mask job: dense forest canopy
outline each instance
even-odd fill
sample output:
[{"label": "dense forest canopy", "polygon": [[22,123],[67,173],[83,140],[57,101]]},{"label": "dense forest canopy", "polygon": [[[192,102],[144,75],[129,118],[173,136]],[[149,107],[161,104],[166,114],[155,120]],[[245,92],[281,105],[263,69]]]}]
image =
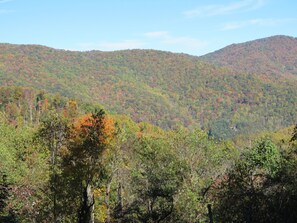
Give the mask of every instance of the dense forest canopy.
[{"label": "dense forest canopy", "polygon": [[58,92],[63,96],[72,97],[92,103],[99,103],[113,113],[129,115],[136,122],[146,121],[167,129],[182,125],[186,127],[200,128],[204,129],[214,136],[222,138],[231,138],[236,135],[248,132],[249,133],[266,130],[275,130],[296,123],[296,107],[297,97],[296,78],[294,74],[296,66],[296,39],[283,36],[277,36],[234,46],[202,57],[151,50],[129,50],[110,52],[93,51],[85,52],[78,52],[58,50],[41,46],[0,44],[0,83],[5,86],[14,85],[26,87],[31,87],[53,93]]},{"label": "dense forest canopy", "polygon": [[244,71],[249,73],[264,74],[273,77],[285,76],[292,78],[297,75],[297,63],[296,59],[297,45],[297,38],[286,36],[275,36],[238,44],[233,44],[217,51],[205,55],[200,58],[213,64],[216,64],[220,66],[224,66],[232,69]]},{"label": "dense forest canopy", "polygon": [[100,105],[84,104],[72,99],[28,88],[12,87],[5,87],[1,89],[0,134],[0,222],[162,222],[209,222],[209,206],[215,221],[234,222],[254,221],[259,222],[292,222],[297,218],[295,209],[296,193],[296,141],[297,127],[292,126],[274,133],[268,132],[253,136],[245,135],[239,136],[231,141],[216,140],[201,129],[190,130],[182,127],[172,130],[165,130],[148,123],[135,123],[128,116],[107,114]]}]

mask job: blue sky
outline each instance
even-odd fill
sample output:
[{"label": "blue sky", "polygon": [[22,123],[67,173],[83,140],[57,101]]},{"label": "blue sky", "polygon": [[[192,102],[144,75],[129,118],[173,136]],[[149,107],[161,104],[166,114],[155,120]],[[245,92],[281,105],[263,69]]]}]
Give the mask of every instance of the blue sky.
[{"label": "blue sky", "polygon": [[4,43],[27,44],[39,44],[61,49],[76,50],[99,50],[108,51],[126,49],[154,49],[186,53],[194,55],[202,55],[233,43],[238,43],[274,35],[287,35],[297,37],[297,0],[291,0],[207,0],[95,0],[0,0],[0,42]]}]

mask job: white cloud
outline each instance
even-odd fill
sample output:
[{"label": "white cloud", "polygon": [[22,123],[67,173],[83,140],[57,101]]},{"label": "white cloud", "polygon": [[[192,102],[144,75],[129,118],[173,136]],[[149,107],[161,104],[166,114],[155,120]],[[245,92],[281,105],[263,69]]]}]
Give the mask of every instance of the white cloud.
[{"label": "white cloud", "polygon": [[173,46],[174,45],[183,48],[201,48],[206,46],[208,42],[198,39],[187,36],[174,36],[169,33],[170,32],[164,31],[156,31],[154,32],[148,32],[143,35],[151,39],[157,40],[160,44],[169,46]]},{"label": "white cloud", "polygon": [[243,28],[245,26],[244,23],[234,22],[232,23],[228,23],[224,24],[222,28],[221,29],[222,31],[233,30]]},{"label": "white cloud", "polygon": [[0,4],[10,2],[14,0],[12,0],[0,0]]},{"label": "white cloud", "polygon": [[187,47],[193,47],[198,48],[203,47],[207,45],[207,42],[194,38],[184,36],[180,37],[172,37],[172,36],[163,40],[162,43],[166,44],[175,45],[181,45]]},{"label": "white cloud", "polygon": [[146,37],[158,37],[156,38],[160,37],[164,37],[168,36],[168,32],[166,31],[157,31],[155,32],[148,32],[144,34]]},{"label": "white cloud", "polygon": [[[7,14],[13,12],[12,10],[2,9],[0,9],[0,14]],[[0,0],[0,4],[7,3],[7,2],[11,2],[13,0]]]},{"label": "white cloud", "polygon": [[0,14],[6,14],[14,12],[12,10],[0,9]]},{"label": "white cloud", "polygon": [[92,43],[85,43],[79,44],[80,48],[83,50],[93,50],[98,49],[96,50],[110,51],[128,49],[137,49],[142,48],[146,45],[145,42],[144,42],[137,40],[123,40],[125,41],[114,42],[110,42]]},{"label": "white cloud", "polygon": [[126,40],[114,42],[99,42],[95,43],[91,42],[87,43],[82,43],[78,44],[78,50],[85,51],[94,50],[111,51],[129,49],[157,49],[175,52],[182,52],[195,53],[200,50],[203,50],[208,44],[208,42],[198,39],[187,36],[172,36],[169,32],[165,31],[157,31],[153,32],[142,33],[142,39]]},{"label": "white cloud", "polygon": [[297,19],[291,18],[278,19],[270,18],[263,19],[259,18],[261,19],[254,19],[243,21],[226,23],[222,26],[221,30],[224,31],[239,29],[250,26],[275,26],[290,22],[297,21]]},{"label": "white cloud", "polygon": [[245,11],[255,10],[260,8],[264,6],[266,4],[267,0],[242,0],[240,1],[239,1],[224,5],[215,4],[202,6],[194,9],[183,12],[184,15],[189,18],[196,17],[205,17],[223,15],[235,13]]}]

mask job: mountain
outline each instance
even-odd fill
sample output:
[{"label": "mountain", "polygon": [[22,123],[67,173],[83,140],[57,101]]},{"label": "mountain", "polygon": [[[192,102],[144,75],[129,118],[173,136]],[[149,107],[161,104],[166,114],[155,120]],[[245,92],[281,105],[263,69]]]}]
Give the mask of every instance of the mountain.
[{"label": "mountain", "polygon": [[[85,102],[98,102],[111,112],[130,115],[135,122],[146,121],[165,128],[173,128],[177,125],[183,125],[187,127],[196,126],[209,130],[210,135],[226,138],[233,137],[234,135],[266,129],[273,130],[296,122],[296,108],[297,98],[296,79],[283,74],[273,79],[273,75],[251,72],[246,70],[229,67],[218,67],[214,61],[203,61],[206,59],[188,55],[152,50],[128,50],[112,52],[91,51],[87,52],[79,52],[59,50],[37,45],[24,45],[0,44],[0,85],[5,86],[12,85],[30,87],[79,99]],[[253,47],[249,51],[253,53]],[[290,61],[294,61],[293,56]]]},{"label": "mountain", "polygon": [[224,48],[201,57],[204,60],[213,64],[229,68],[246,72],[278,77],[281,76],[297,77],[297,38],[286,36],[274,36],[270,37],[238,44],[233,44]]}]

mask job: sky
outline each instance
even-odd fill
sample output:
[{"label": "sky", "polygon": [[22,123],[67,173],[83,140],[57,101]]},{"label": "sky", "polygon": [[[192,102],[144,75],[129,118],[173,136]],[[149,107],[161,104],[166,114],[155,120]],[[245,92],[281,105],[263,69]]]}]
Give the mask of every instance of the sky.
[{"label": "sky", "polygon": [[275,35],[285,35],[297,37],[297,0],[291,0],[174,0],[0,0],[0,43],[25,44],[38,44],[60,49],[84,51],[95,50],[110,51],[128,49],[152,49],[183,53],[200,56],[234,43],[239,43]]}]

